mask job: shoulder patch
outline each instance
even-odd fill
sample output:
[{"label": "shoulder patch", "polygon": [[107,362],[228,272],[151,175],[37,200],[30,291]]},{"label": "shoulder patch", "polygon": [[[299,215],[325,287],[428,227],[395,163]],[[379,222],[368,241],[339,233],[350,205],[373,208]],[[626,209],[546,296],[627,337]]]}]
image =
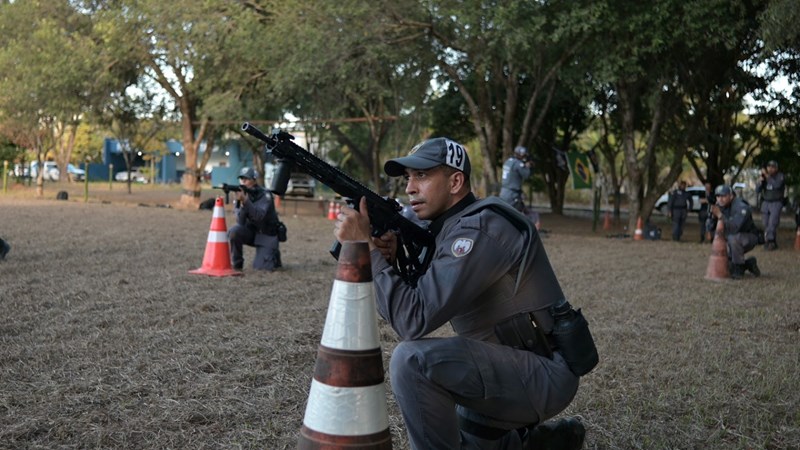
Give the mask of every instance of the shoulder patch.
[{"label": "shoulder patch", "polygon": [[454,257],[461,257],[465,256],[470,253],[474,246],[473,244],[473,240],[468,238],[457,238],[453,243],[451,247],[451,251]]}]

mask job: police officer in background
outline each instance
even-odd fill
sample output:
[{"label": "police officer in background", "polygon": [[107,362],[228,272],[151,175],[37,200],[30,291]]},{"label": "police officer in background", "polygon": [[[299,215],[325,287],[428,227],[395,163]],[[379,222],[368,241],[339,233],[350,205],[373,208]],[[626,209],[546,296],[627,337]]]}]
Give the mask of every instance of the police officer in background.
[{"label": "police officer in background", "polygon": [[668,206],[668,215],[672,220],[672,241],[680,241],[687,216],[692,204],[691,196],[686,190],[686,181],[680,181],[678,187],[669,195]]},{"label": "police officer in background", "polygon": [[745,254],[753,249],[757,245],[759,230],[753,221],[751,207],[739,197],[735,197],[730,186],[720,185],[715,189],[716,203],[711,209],[711,214],[715,220],[723,220],[724,226],[724,233],[727,243],[728,256],[730,260],[730,269],[731,279],[741,279],[746,271],[750,271],[756,277],[761,276],[755,256],[745,259]]},{"label": "police officer in background", "polygon": [[785,188],[785,182],[783,173],[779,171],[777,161],[771,160],[761,172],[761,181],[756,190],[761,196],[762,200],[761,209],[765,241],[764,250],[777,250],[777,245],[776,239],[778,227],[780,222],[780,214],[784,204]]},{"label": "police officer in background", "polygon": [[[471,166],[464,146],[443,137],[427,140],[414,147],[408,156],[389,160],[383,168],[388,176],[404,176],[410,205],[420,220],[427,220],[435,239],[434,255],[425,272],[412,282],[404,280],[392,265],[397,251],[397,238],[392,232],[371,239],[367,202],[363,198],[358,209],[344,209],[337,219],[334,234],[339,241],[368,241],[378,313],[388,321],[402,340],[392,354],[390,365],[392,388],[404,419],[413,450],[473,448],[527,449],[532,441],[544,448],[581,448],[586,430],[577,418],[547,421],[568,407],[578,390],[579,376],[588,372],[597,362],[596,348],[584,368],[566,363],[563,353],[572,346],[556,342],[554,330],[560,327],[559,305],[569,307],[535,227],[526,217],[497,197],[478,200],[472,192],[469,178]],[[449,321],[457,336],[437,338],[426,337]]]},{"label": "police officer in background", "polygon": [[524,182],[531,174],[531,163],[527,159],[527,148],[519,146],[514,149],[514,155],[508,158],[503,165],[500,198],[508,203],[517,210],[522,212],[525,208],[522,192],[522,186]]},{"label": "police officer in background", "polygon": [[238,222],[228,232],[232,263],[233,268],[239,270],[243,269],[243,245],[254,246],[257,250],[253,262],[253,269],[272,271],[281,267],[278,236],[278,228],[279,222],[272,195],[269,191],[259,185],[256,180],[256,173],[253,168],[245,167],[241,169],[238,179],[242,190],[235,192],[234,213]]}]

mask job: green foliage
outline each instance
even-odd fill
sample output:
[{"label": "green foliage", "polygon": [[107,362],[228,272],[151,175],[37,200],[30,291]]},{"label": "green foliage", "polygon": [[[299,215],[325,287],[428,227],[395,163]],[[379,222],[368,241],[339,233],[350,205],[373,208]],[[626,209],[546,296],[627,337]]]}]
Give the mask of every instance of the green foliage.
[{"label": "green foliage", "polygon": [[11,164],[16,160],[24,153],[24,149],[23,149],[7,140],[0,138],[0,165],[3,161],[7,161]]}]

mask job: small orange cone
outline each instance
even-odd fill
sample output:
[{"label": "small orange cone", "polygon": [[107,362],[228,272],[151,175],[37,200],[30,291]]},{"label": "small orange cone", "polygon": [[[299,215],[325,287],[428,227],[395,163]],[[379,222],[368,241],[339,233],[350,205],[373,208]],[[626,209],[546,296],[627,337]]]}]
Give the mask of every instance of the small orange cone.
[{"label": "small orange cone", "polygon": [[639,217],[637,223],[633,239],[639,241],[637,240],[642,240],[644,239],[643,230],[643,221],[641,217]]},{"label": "small orange cone", "polygon": [[717,223],[715,234],[712,244],[711,252],[705,278],[716,281],[726,279],[730,277],[730,273],[728,265],[727,248],[727,243],[724,234],[724,222],[720,219]]},{"label": "small orange cone", "polygon": [[189,273],[221,277],[242,275],[242,272],[238,271],[232,269],[223,201],[222,197],[217,197],[214,209],[204,257],[201,268],[189,271]]},{"label": "small orange cone", "polygon": [[338,216],[341,212],[341,204],[337,202],[335,205],[335,217],[339,217]]},{"label": "small orange cone", "polygon": [[603,229],[606,231],[607,231],[611,230],[611,226],[610,213],[607,211],[606,211],[604,219]]},{"label": "small orange cone", "polygon": [[336,220],[336,216],[335,205],[333,201],[332,200],[329,204],[328,212],[327,215],[327,219],[330,220]]},{"label": "small orange cone", "polygon": [[274,203],[276,210],[281,207],[281,197],[278,195],[273,195]]},{"label": "small orange cone", "polygon": [[297,448],[305,450],[368,449],[392,449],[389,427],[382,354],[374,300],[375,293],[372,276],[368,242],[345,241],[342,245],[325,324],[319,347],[304,417]]},{"label": "small orange cone", "polygon": [[794,245],[794,249],[800,251],[800,227],[798,227],[796,233],[796,239]]}]

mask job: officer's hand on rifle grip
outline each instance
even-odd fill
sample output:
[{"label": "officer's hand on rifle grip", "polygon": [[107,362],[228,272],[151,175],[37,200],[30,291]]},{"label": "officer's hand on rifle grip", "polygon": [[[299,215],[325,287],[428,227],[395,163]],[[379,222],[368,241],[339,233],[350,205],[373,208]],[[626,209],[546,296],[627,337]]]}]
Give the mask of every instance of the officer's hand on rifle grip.
[{"label": "officer's hand on rifle grip", "polygon": [[375,243],[372,241],[370,231],[370,223],[368,214],[366,198],[362,197],[360,200],[359,209],[349,208],[343,208],[338,215],[334,229],[334,233],[338,241],[342,242],[347,241],[364,241],[368,242],[371,250],[376,248]]}]

